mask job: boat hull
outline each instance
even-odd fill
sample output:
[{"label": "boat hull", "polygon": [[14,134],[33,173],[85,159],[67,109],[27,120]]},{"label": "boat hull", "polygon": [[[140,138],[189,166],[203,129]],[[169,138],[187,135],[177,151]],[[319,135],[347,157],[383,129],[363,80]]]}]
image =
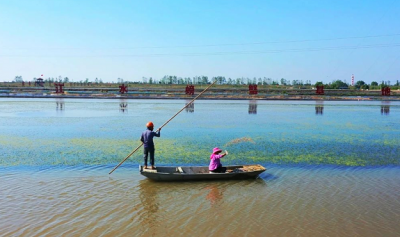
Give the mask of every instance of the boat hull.
[{"label": "boat hull", "polygon": [[[184,181],[217,180],[228,180],[249,179],[253,179],[257,178],[260,174],[264,172],[266,169],[260,165],[245,165],[243,166],[226,166],[227,170],[231,172],[223,173],[210,173],[207,167],[202,166],[192,167],[157,167],[156,170],[147,169],[143,169],[143,166],[139,166],[140,173],[146,177],[152,180],[157,181]],[[252,169],[246,167],[257,167]]]}]

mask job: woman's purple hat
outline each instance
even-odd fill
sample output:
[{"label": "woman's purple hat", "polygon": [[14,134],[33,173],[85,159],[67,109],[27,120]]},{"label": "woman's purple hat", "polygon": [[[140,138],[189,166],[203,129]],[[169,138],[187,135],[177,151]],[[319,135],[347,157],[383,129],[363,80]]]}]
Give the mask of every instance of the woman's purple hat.
[{"label": "woman's purple hat", "polygon": [[221,152],[222,150],[217,147],[216,146],[213,150],[213,154],[215,154]]}]

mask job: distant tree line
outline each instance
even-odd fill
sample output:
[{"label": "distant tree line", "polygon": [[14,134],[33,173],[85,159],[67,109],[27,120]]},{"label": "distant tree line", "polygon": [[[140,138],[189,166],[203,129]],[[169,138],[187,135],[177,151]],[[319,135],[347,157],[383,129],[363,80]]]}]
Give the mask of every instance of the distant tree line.
[{"label": "distant tree line", "polygon": [[[127,81],[121,78],[117,78],[116,83],[121,84],[123,83],[130,84],[191,84],[195,85],[210,84],[216,80],[219,85],[248,85],[252,84],[263,85],[277,85],[284,86],[309,87],[323,85],[327,89],[348,89],[351,85],[341,80],[335,80],[329,83],[324,83],[318,80],[315,84],[311,84],[311,80],[288,80],[284,78],[279,79],[273,79],[268,77],[250,78],[246,77],[234,78],[227,78],[223,76],[210,77],[207,76],[182,77],[166,75],[160,79],[156,79],[152,77],[142,77],[142,81]],[[400,87],[399,79],[393,86],[390,81],[381,81],[381,83],[374,81],[368,84],[361,80],[355,83],[354,87],[357,89],[378,89],[385,86],[391,86]],[[55,78],[53,77],[43,78],[45,82],[51,83],[58,82],[62,82],[67,83],[72,81],[67,77],[60,76]],[[93,81],[88,78],[84,80],[75,81],[75,83],[86,83],[103,84],[103,80],[96,77]],[[23,82],[22,76],[16,76],[12,82]],[[36,77],[32,79],[35,81]]]},{"label": "distant tree line", "polygon": [[[365,90],[370,89],[378,89],[386,86],[393,86],[397,89],[400,85],[400,83],[398,79],[395,84],[391,85],[391,81],[381,81],[380,85],[377,81],[372,81],[370,85],[361,80],[355,83],[354,86],[357,89],[361,89]],[[323,85],[327,89],[347,89],[351,86],[346,83],[340,80],[334,80],[333,82],[325,84],[323,82],[319,81],[315,83],[315,86]]]},{"label": "distant tree line", "polygon": [[158,80],[151,77],[150,78],[144,77],[142,79],[142,83],[149,84],[193,84],[197,85],[202,84],[209,84],[217,80],[217,84],[224,85],[222,84],[231,85],[247,85],[251,84],[264,85],[311,85],[311,81],[307,80],[303,82],[303,80],[292,80],[292,81],[282,78],[279,80],[266,77],[252,78],[245,77],[235,78],[227,78],[223,76],[218,76],[209,78],[208,76],[183,77],[174,76],[167,75]]},{"label": "distant tree line", "polygon": [[[69,78],[67,77],[58,76],[60,77],[55,77],[42,78],[45,83],[49,83],[60,82],[67,83],[71,82]],[[95,84],[103,83],[102,79],[95,78],[95,80],[93,81],[89,80],[89,78],[84,79],[86,80],[74,81],[77,83],[97,83]],[[24,81],[22,77],[23,76],[16,76],[13,81],[14,82],[18,82],[20,83]],[[39,78],[34,77],[33,80],[34,81],[35,81]],[[118,79],[120,79],[119,77]]]}]

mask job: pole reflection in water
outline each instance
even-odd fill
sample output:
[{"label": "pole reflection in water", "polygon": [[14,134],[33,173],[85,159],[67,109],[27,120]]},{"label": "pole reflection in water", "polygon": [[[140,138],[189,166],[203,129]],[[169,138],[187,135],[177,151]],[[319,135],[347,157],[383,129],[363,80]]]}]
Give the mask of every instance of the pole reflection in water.
[{"label": "pole reflection in water", "polygon": [[323,101],[316,101],[315,110],[315,114],[318,115],[323,115],[324,106]]},{"label": "pole reflection in water", "polygon": [[128,103],[124,100],[121,100],[119,105],[120,109],[121,110],[119,111],[124,113],[126,111],[127,112]]},{"label": "pole reflection in water", "polygon": [[253,100],[250,100],[249,102],[249,106],[248,113],[251,114],[257,114],[257,101]]},{"label": "pole reflection in water", "polygon": [[381,104],[381,115],[389,115],[390,111],[390,102],[388,101],[382,101]]},{"label": "pole reflection in water", "polygon": [[190,101],[191,100],[187,100],[185,106],[187,105],[188,105],[187,108],[186,106],[185,111],[190,113],[194,113],[194,102],[189,105]]},{"label": "pole reflection in water", "polygon": [[59,111],[63,111],[65,107],[64,102],[65,101],[61,98],[62,99],[56,99],[56,110]]}]

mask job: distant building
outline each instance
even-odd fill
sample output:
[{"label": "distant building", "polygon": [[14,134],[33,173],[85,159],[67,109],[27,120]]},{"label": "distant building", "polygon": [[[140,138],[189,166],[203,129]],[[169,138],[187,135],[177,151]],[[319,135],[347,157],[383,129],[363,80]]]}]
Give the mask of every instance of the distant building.
[{"label": "distant building", "polygon": [[35,86],[45,87],[44,86],[44,80],[41,78],[37,78],[35,82]]}]

